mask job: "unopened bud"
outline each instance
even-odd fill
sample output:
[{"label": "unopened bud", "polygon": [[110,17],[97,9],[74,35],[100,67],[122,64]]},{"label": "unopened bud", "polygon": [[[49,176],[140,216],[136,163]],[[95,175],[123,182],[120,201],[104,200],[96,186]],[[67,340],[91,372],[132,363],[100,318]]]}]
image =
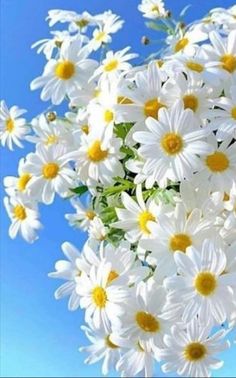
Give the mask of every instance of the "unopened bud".
[{"label": "unopened bud", "polygon": [[171,11],[167,10],[169,11],[166,11],[166,18],[171,18],[172,16],[172,15]]},{"label": "unopened bud", "polygon": [[144,35],[141,39],[141,43],[144,45],[148,45],[150,42],[149,38],[145,36]]},{"label": "unopened bud", "polygon": [[182,30],[183,29],[186,27],[186,24],[183,22],[180,22],[179,26]]},{"label": "unopened bud", "polygon": [[46,116],[46,117],[49,122],[54,122],[52,121],[56,120],[57,117],[55,112],[48,112]]}]

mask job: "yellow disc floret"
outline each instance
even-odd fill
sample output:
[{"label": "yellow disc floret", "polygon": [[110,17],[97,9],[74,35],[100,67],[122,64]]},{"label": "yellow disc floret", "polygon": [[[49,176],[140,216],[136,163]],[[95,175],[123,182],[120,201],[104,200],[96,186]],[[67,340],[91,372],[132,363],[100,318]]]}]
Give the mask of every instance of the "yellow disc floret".
[{"label": "yellow disc floret", "polygon": [[6,125],[5,127],[6,131],[8,131],[10,133],[13,131],[15,126],[14,123],[13,119],[10,118],[6,120],[5,125]]},{"label": "yellow disc floret", "polygon": [[217,280],[214,274],[210,272],[201,272],[195,277],[194,284],[195,288],[197,292],[203,296],[208,296],[214,293],[215,290],[217,286]]},{"label": "yellow disc floret", "polygon": [[113,71],[113,70],[117,69],[118,65],[118,63],[119,63],[117,59],[113,59],[115,60],[112,60],[109,62],[104,66],[104,70],[107,72]]},{"label": "yellow disc floret", "polygon": [[204,66],[196,62],[192,61],[188,61],[186,64],[187,68],[191,70],[192,71],[199,73],[203,72],[204,68]]},{"label": "yellow disc floret", "polygon": [[25,190],[26,186],[31,178],[31,175],[27,173],[26,173],[22,175],[18,178],[17,185],[18,190],[22,192]]},{"label": "yellow disc floret", "polygon": [[192,245],[192,241],[190,237],[186,234],[182,233],[180,233],[172,236],[170,240],[170,248],[173,252],[178,251],[186,252],[187,247],[191,246]]},{"label": "yellow disc floret", "polygon": [[158,113],[161,108],[165,107],[165,105],[160,102],[159,102],[157,98],[153,98],[155,99],[148,100],[144,105],[144,113],[146,117],[152,117],[156,119],[158,119]]},{"label": "yellow disc floret", "polygon": [[192,342],[185,347],[184,352],[184,358],[189,361],[192,362],[196,362],[202,359],[206,356],[207,352],[205,345],[204,345],[199,342]]},{"label": "yellow disc floret", "polygon": [[183,97],[184,107],[186,109],[190,109],[195,112],[198,108],[198,102],[199,104],[198,98],[194,95],[188,94],[190,95],[186,95]]},{"label": "yellow disc floret", "polygon": [[107,300],[107,296],[106,292],[103,287],[98,286],[94,288],[92,292],[92,297],[94,302],[96,306],[100,308],[104,308],[106,304]]},{"label": "yellow disc floret", "polygon": [[108,155],[108,151],[106,150],[102,150],[101,147],[101,143],[99,140],[95,140],[97,141],[94,141],[87,151],[88,158],[92,161],[95,162],[99,162],[105,159]]},{"label": "yellow disc floret", "polygon": [[157,319],[151,314],[147,312],[141,311],[136,313],[136,317],[135,318],[138,325],[143,331],[148,332],[154,333],[159,331],[160,329],[160,325]]},{"label": "yellow disc floret", "polygon": [[144,211],[140,213],[138,218],[139,226],[141,230],[142,231],[146,234],[150,234],[150,230],[148,228],[147,223],[150,221],[155,221],[155,218],[151,212],[147,211]]},{"label": "yellow disc floret", "polygon": [[107,282],[107,284],[109,284],[117,278],[119,277],[119,275],[116,271],[112,270],[111,270],[108,277]]},{"label": "yellow disc floret", "polygon": [[174,155],[179,153],[183,148],[183,140],[181,136],[179,134],[170,132],[164,135],[161,140],[161,145],[165,152],[166,153],[169,155]]},{"label": "yellow disc floret", "polygon": [[206,160],[206,164],[211,171],[214,172],[222,172],[228,169],[229,165],[229,160],[226,154],[220,151],[217,151],[212,154],[207,156]]},{"label": "yellow disc floret", "polygon": [[13,209],[13,214],[15,218],[21,221],[23,221],[27,216],[25,208],[21,205],[16,205]]},{"label": "yellow disc floret", "polygon": [[57,63],[57,64],[55,68],[55,75],[59,78],[63,80],[69,80],[75,73],[75,66],[73,62],[69,61],[64,61]]},{"label": "yellow disc floret", "polygon": [[189,42],[188,38],[183,38],[179,40],[176,44],[174,49],[176,53],[184,49],[189,43]]},{"label": "yellow disc floret", "polygon": [[51,162],[46,164],[44,164],[42,170],[42,174],[45,179],[53,179],[57,176],[59,171],[59,167],[58,164]]},{"label": "yellow disc floret", "polygon": [[230,73],[234,73],[234,72],[236,69],[236,56],[235,56],[231,54],[226,54],[222,56],[220,60],[222,64],[221,65],[222,68]]}]

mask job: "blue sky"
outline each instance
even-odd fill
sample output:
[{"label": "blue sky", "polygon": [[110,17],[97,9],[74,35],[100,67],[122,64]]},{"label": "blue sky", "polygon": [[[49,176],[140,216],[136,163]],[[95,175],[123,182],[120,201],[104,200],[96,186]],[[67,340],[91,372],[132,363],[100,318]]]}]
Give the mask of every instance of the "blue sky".
[{"label": "blue sky", "polygon": [[[33,245],[29,245],[19,238],[13,241],[8,238],[9,221],[2,206],[2,200],[0,207],[1,213],[0,242],[1,266],[1,377],[93,377],[100,376],[100,365],[86,366],[82,363],[85,356],[78,352],[78,347],[87,343],[80,329],[83,319],[83,312],[68,313],[66,301],[54,301],[53,293],[60,282],[47,278],[47,273],[53,270],[55,261],[62,257],[60,246],[64,241],[69,241],[81,248],[86,238],[84,234],[69,227],[63,215],[72,210],[69,204],[65,201],[57,199],[53,206],[40,206],[41,218],[44,228],[40,235],[40,239]],[[144,26],[144,20],[136,9],[139,2],[135,0],[45,0],[40,1],[28,0],[0,0],[1,11],[0,34],[1,41],[0,98],[4,98],[9,106],[17,105],[28,110],[28,120],[47,108],[48,104],[42,103],[39,98],[39,92],[29,92],[29,82],[41,73],[45,62],[43,56],[38,56],[30,47],[32,43],[49,35],[47,24],[44,20],[49,10],[58,8],[79,11],[87,10],[93,14],[102,12],[109,9],[118,14],[126,21],[124,28],[114,38],[113,49],[120,49],[128,45],[132,46],[134,52],[144,55],[153,50],[155,46],[142,47],[140,40],[143,35],[154,35]],[[29,152],[32,147],[28,144],[24,150],[18,149],[13,153],[1,147],[0,173],[1,177],[1,197],[3,196],[2,187],[2,177],[9,175],[16,175],[18,159]],[[230,0],[192,0],[192,8],[188,11],[187,21],[191,21],[204,15],[210,8],[218,6],[232,6],[234,2]],[[225,366],[213,376],[236,376],[235,354],[236,350],[235,345],[228,354],[224,354]],[[189,3],[188,0],[170,0],[165,3],[176,14]]]}]

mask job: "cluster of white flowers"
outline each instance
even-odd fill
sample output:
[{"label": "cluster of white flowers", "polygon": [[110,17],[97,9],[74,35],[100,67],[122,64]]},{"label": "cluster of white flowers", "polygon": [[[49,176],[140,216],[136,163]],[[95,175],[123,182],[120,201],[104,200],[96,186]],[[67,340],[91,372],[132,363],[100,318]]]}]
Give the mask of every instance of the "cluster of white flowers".
[{"label": "cluster of white flowers", "polygon": [[[69,295],[68,310],[84,309],[86,326],[81,327],[92,344],[80,349],[89,354],[85,362],[91,364],[103,359],[102,372],[106,375],[113,367],[122,376],[132,377],[139,374],[150,378],[154,373],[155,362],[160,363],[164,373],[174,372],[181,376],[209,377],[212,369],[219,369],[223,363],[216,355],[231,346],[226,337],[236,325],[236,5],[229,9],[215,8],[204,18],[187,26],[172,19],[162,0],[143,0],[139,7],[154,29],[159,27],[167,33],[165,48],[144,63],[132,65],[131,61],[138,56],[130,52],[130,46],[114,53],[109,47],[113,34],[122,27],[123,21],[110,11],[94,16],[86,12],[79,14],[73,11],[51,10],[47,18],[50,27],[57,23],[66,24],[66,31],[51,31],[52,38],[42,40],[33,45],[48,59],[43,73],[31,82],[31,90],[42,88],[41,99],[57,105],[67,101],[68,111],[62,117],[55,111],[39,115],[29,123],[20,117],[25,111],[14,106],[9,110],[3,100],[0,107],[0,143],[13,149],[13,143],[22,148],[23,139],[35,144],[35,150],[19,161],[18,177],[6,177],[4,183],[7,195],[4,202],[11,221],[9,236],[14,239],[19,232],[27,242],[35,242],[40,227],[38,204],[52,204],[56,194],[71,201],[75,213],[65,215],[69,224],[88,232],[88,239],[81,253],[67,241],[61,247],[67,259],[58,261],[49,276],[67,281],[55,291],[56,300]],[[96,58],[99,49],[101,53],[100,63]]]}]

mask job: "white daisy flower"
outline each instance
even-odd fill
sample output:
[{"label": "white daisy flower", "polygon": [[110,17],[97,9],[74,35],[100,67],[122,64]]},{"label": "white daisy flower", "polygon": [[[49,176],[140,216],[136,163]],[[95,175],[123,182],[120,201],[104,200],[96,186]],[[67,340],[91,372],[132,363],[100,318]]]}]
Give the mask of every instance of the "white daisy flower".
[{"label": "white daisy flower", "polygon": [[78,91],[78,89],[77,88],[73,88],[70,93],[70,105],[71,107],[75,106],[80,108],[81,107],[87,107],[90,101],[94,100],[95,99],[100,96],[100,91],[95,80],[90,80],[85,86]]},{"label": "white daisy flower", "polygon": [[160,216],[164,213],[164,209],[163,205],[157,205],[155,200],[150,198],[145,204],[143,198],[141,185],[137,185],[136,194],[137,202],[130,196],[124,191],[121,195],[121,200],[125,208],[125,209],[120,208],[116,208],[117,216],[119,220],[111,225],[113,227],[118,228],[126,231],[125,238],[132,243],[134,243],[144,237],[151,237],[151,231],[149,228],[149,222],[151,221],[156,222]]},{"label": "white daisy flower", "polygon": [[29,243],[32,243],[39,238],[36,233],[42,226],[39,220],[39,215],[36,204],[31,201],[31,202],[26,198],[18,196],[19,197],[4,197],[4,204],[6,208],[8,215],[12,221],[11,225],[9,229],[9,236],[14,240],[18,233]]},{"label": "white daisy flower", "polygon": [[43,87],[41,94],[41,99],[44,101],[51,100],[54,105],[58,105],[62,102],[66,95],[70,97],[71,92],[76,89],[78,90],[86,85],[90,77],[97,65],[96,61],[87,58],[90,52],[87,46],[82,47],[82,39],[78,36],[76,40],[72,42],[66,41],[63,43],[60,49],[60,55],[58,59],[53,59],[49,60],[44,69],[42,76],[38,77],[31,82],[31,89],[34,90]]},{"label": "white daisy flower", "polygon": [[221,324],[228,318],[232,300],[232,290],[230,290],[230,285],[235,285],[236,273],[224,273],[226,265],[226,257],[223,251],[215,245],[212,241],[205,239],[201,249],[197,250],[192,246],[187,249],[185,254],[182,252],[175,252],[174,257],[179,275],[166,278],[164,282],[165,286],[170,290],[168,297],[171,303],[179,303],[179,300],[184,305],[183,318],[183,322],[190,322],[197,314],[203,326],[207,319],[213,323]]},{"label": "white daisy flower", "polygon": [[[133,294],[126,303],[123,303],[123,314],[112,321],[113,329],[113,333],[118,333],[122,337],[140,341],[146,346],[150,346],[154,352],[156,346],[162,347],[164,334],[169,332],[170,321],[164,319],[163,312],[165,309],[167,294],[166,290],[161,286],[159,286],[153,281],[142,282],[133,290]],[[158,302],[154,299],[158,297]]]},{"label": "white daisy flower", "polygon": [[200,30],[193,30],[185,31],[181,29],[180,29],[178,33],[171,35],[167,37],[166,42],[169,46],[167,49],[166,53],[170,55],[175,54],[179,54],[184,53],[189,56],[193,56],[195,53],[198,46],[197,44],[208,39],[208,35],[207,33]]},{"label": "white daisy flower", "polygon": [[130,63],[126,62],[129,60],[137,57],[139,55],[132,53],[127,54],[131,47],[127,47],[122,50],[118,51],[114,53],[113,51],[109,51],[106,53],[106,57],[102,62],[100,66],[96,69],[91,79],[98,78],[101,80],[108,80],[112,82],[113,80],[117,80],[120,78],[121,74],[123,74],[128,71],[132,67]]},{"label": "white daisy flower", "polygon": [[173,325],[170,335],[165,335],[164,339],[166,347],[158,350],[157,355],[166,362],[162,366],[162,371],[166,374],[176,371],[179,376],[192,377],[211,377],[211,369],[220,369],[223,365],[223,361],[214,356],[229,348],[229,341],[223,341],[228,331],[222,330],[212,334],[211,330],[211,326],[207,325],[203,327],[196,318],[187,325],[186,331]]},{"label": "white daisy flower", "polygon": [[89,275],[83,272],[77,281],[76,291],[81,297],[80,304],[81,308],[86,308],[85,319],[88,323],[92,317],[92,319],[96,328],[100,328],[103,324],[105,330],[109,332],[111,319],[119,315],[123,311],[121,304],[124,300],[127,300],[128,294],[127,290],[123,287],[111,284],[108,285],[108,280],[111,270],[111,265],[108,263],[101,262],[98,267],[92,265]]},{"label": "white daisy flower", "polygon": [[37,48],[37,52],[39,55],[42,51],[43,52],[47,60],[51,59],[55,49],[57,49],[61,47],[61,46],[66,40],[71,41],[75,38],[73,37],[72,37],[68,31],[64,30],[65,31],[53,31],[49,33],[52,34],[53,38],[48,38],[40,40],[34,43],[31,47],[32,48]]},{"label": "white daisy flower", "polygon": [[52,204],[56,192],[62,197],[67,195],[69,188],[73,187],[75,173],[68,164],[69,158],[64,154],[64,150],[62,146],[54,146],[54,145],[47,147],[40,145],[36,146],[36,152],[28,154],[26,163],[25,164],[25,168],[30,175],[32,176],[28,185],[29,192],[36,198],[46,204]]},{"label": "white daisy flower", "polygon": [[212,151],[212,147],[203,139],[209,134],[209,130],[200,128],[190,108],[184,111],[182,101],[178,101],[170,110],[163,108],[159,110],[159,114],[158,121],[150,117],[146,121],[146,125],[149,130],[145,131],[136,132],[133,137],[141,145],[138,151],[139,155],[146,161],[143,167],[143,172],[149,176],[146,182],[146,187],[151,188],[156,181],[160,187],[166,187],[168,179],[174,181],[182,181],[184,178],[189,179],[192,177],[193,173],[201,168],[201,162],[198,155],[206,154],[208,151]]},{"label": "white daisy flower", "polygon": [[108,278],[108,282],[117,285],[131,285],[139,282],[149,275],[149,268],[142,265],[138,260],[136,262],[136,253],[131,250],[130,244],[126,241],[121,241],[118,247],[108,244],[106,246],[102,245],[100,251],[101,257],[105,262],[109,262],[111,265],[111,270],[110,274]]},{"label": "white daisy flower", "polygon": [[127,142],[134,144],[133,140],[131,140],[134,132],[146,129],[145,121],[148,117],[152,117],[158,119],[159,110],[164,107],[167,107],[167,102],[169,93],[165,92],[162,86],[162,75],[156,63],[154,61],[148,65],[147,69],[137,73],[134,78],[135,84],[129,89],[130,82],[127,83],[127,89],[122,88],[121,93],[125,101],[116,106],[117,119],[117,123],[126,122],[136,123],[131,129],[127,137]]},{"label": "white daisy flower", "polygon": [[236,173],[236,144],[235,142],[231,144],[231,138],[224,141],[218,146],[217,139],[213,135],[208,138],[208,143],[212,146],[213,150],[211,153],[204,156],[202,156],[203,170],[199,174],[196,179],[204,180],[204,181],[209,181],[212,191],[217,191],[229,193],[229,192],[232,187],[232,185],[236,183],[235,179]]},{"label": "white daisy flower", "polygon": [[108,228],[104,226],[104,225],[101,219],[97,216],[96,216],[90,221],[89,230],[88,228],[89,240],[91,240],[99,243],[106,239],[108,231]]},{"label": "white daisy flower", "polygon": [[70,19],[77,16],[76,12],[72,11],[58,9],[48,10],[48,15],[46,19],[46,21],[49,21],[49,26],[51,27],[55,25],[55,24],[59,22],[62,23],[69,22]]},{"label": "white daisy flower", "polygon": [[129,338],[122,338],[118,334],[112,333],[111,338],[112,342],[127,351],[123,353],[116,366],[117,371],[120,372],[122,377],[133,377],[139,375],[148,378],[153,376],[154,368],[154,364],[157,359],[155,355],[152,351],[150,346],[137,340],[132,340]]},{"label": "white daisy flower", "polygon": [[138,10],[143,13],[143,17],[151,19],[165,18],[167,14],[164,3],[162,0],[142,0],[141,4],[138,5]]},{"label": "white daisy flower", "polygon": [[21,141],[25,139],[26,134],[30,131],[28,126],[26,124],[26,120],[23,118],[19,118],[22,114],[26,113],[26,110],[18,108],[17,106],[13,106],[9,110],[4,100],[0,101],[0,141],[3,147],[5,145],[11,150],[13,150],[13,144],[19,147],[23,148]]},{"label": "white daisy flower", "polygon": [[18,177],[8,176],[4,178],[4,184],[6,193],[10,196],[17,196],[17,193],[22,193],[26,194],[28,191],[28,183],[31,179],[31,175],[29,174],[25,168],[25,159],[21,158],[19,162],[18,169]]},{"label": "white daisy flower", "polygon": [[96,212],[90,207],[85,207],[82,203],[78,198],[74,199],[74,198],[70,201],[76,212],[77,213],[70,214],[66,214],[65,217],[69,222],[70,225],[81,228],[82,230],[87,231],[91,225],[91,221],[97,216]]},{"label": "white daisy flower", "polygon": [[80,297],[77,293],[76,288],[77,283],[77,279],[81,274],[83,272],[89,274],[91,265],[98,266],[99,264],[99,259],[87,243],[85,244],[82,253],[74,246],[68,242],[64,242],[61,247],[63,252],[65,256],[68,260],[60,260],[56,262],[55,267],[56,271],[48,274],[48,276],[52,278],[61,279],[67,281],[67,282],[60,286],[55,292],[55,297],[57,300],[65,297],[69,295],[68,308],[71,312],[79,308],[80,302]]},{"label": "white daisy flower", "polygon": [[226,97],[221,97],[217,99],[214,99],[214,105],[218,108],[213,110],[210,114],[211,124],[212,128],[217,131],[216,135],[218,140],[223,140],[230,137],[235,139],[236,135],[236,80],[227,92],[225,89]]},{"label": "white daisy flower", "polygon": [[108,134],[106,134],[102,128],[95,128],[87,135],[85,134],[81,136],[81,144],[77,151],[68,154],[72,159],[76,160],[76,166],[79,179],[83,182],[91,182],[91,186],[95,186],[99,181],[104,185],[108,185],[112,183],[114,177],[124,177],[124,172],[122,166],[119,160],[123,156],[119,151],[121,144],[121,140],[117,138],[110,138]]},{"label": "white daisy flower", "polygon": [[177,251],[181,251],[185,253],[189,246],[193,246],[196,248],[200,247],[204,239],[211,236],[215,230],[213,227],[213,220],[209,220],[208,218],[203,218],[201,210],[196,208],[189,213],[187,213],[182,203],[178,203],[176,206],[175,211],[166,216],[165,214],[156,224],[150,223],[150,228],[152,235],[152,239],[143,239],[139,245],[147,251],[151,251],[151,254],[148,256],[147,261],[158,266],[156,267],[160,270],[164,267],[166,274],[174,274],[176,271],[176,266],[174,256]]},{"label": "white daisy flower", "polygon": [[66,127],[65,122],[56,118],[54,121],[49,122],[44,114],[41,114],[38,118],[34,118],[31,123],[33,131],[34,131],[34,135],[30,135],[25,138],[32,143],[41,144],[45,146],[60,145],[64,146],[65,151],[69,151],[73,145],[73,139],[71,134]]},{"label": "white daisy flower", "polygon": [[81,328],[85,333],[87,337],[90,341],[91,345],[79,348],[79,351],[82,352],[89,353],[89,355],[84,362],[87,364],[93,364],[99,361],[103,360],[102,365],[102,374],[106,375],[113,369],[115,369],[116,364],[120,357],[120,350],[122,349],[111,341],[111,333],[112,333],[111,329],[107,331],[102,325],[99,329],[95,328],[92,321],[90,321],[89,324],[90,329],[86,326],[81,326]]},{"label": "white daisy flower", "polygon": [[236,185],[234,185],[230,191],[229,195],[227,199],[224,203],[224,207],[227,211],[226,219],[224,225],[224,226],[227,230],[231,230],[235,228],[236,228]]},{"label": "white daisy flower", "polygon": [[212,67],[212,71],[219,75],[219,77],[223,80],[232,78],[236,73],[236,30],[231,31],[227,37],[222,37],[217,31],[212,31],[209,35],[210,41],[212,45],[204,45],[203,47],[205,55],[206,60],[214,62],[218,62],[218,67]]},{"label": "white daisy flower", "polygon": [[93,33],[93,37],[90,42],[89,45],[93,50],[99,49],[103,44],[107,44],[112,42],[112,38],[110,34],[114,34],[115,33],[120,29],[122,28],[124,21],[119,19],[121,18],[110,11],[108,11],[104,12],[104,13],[96,15],[95,18],[96,22],[98,23],[99,27],[95,29]]}]

